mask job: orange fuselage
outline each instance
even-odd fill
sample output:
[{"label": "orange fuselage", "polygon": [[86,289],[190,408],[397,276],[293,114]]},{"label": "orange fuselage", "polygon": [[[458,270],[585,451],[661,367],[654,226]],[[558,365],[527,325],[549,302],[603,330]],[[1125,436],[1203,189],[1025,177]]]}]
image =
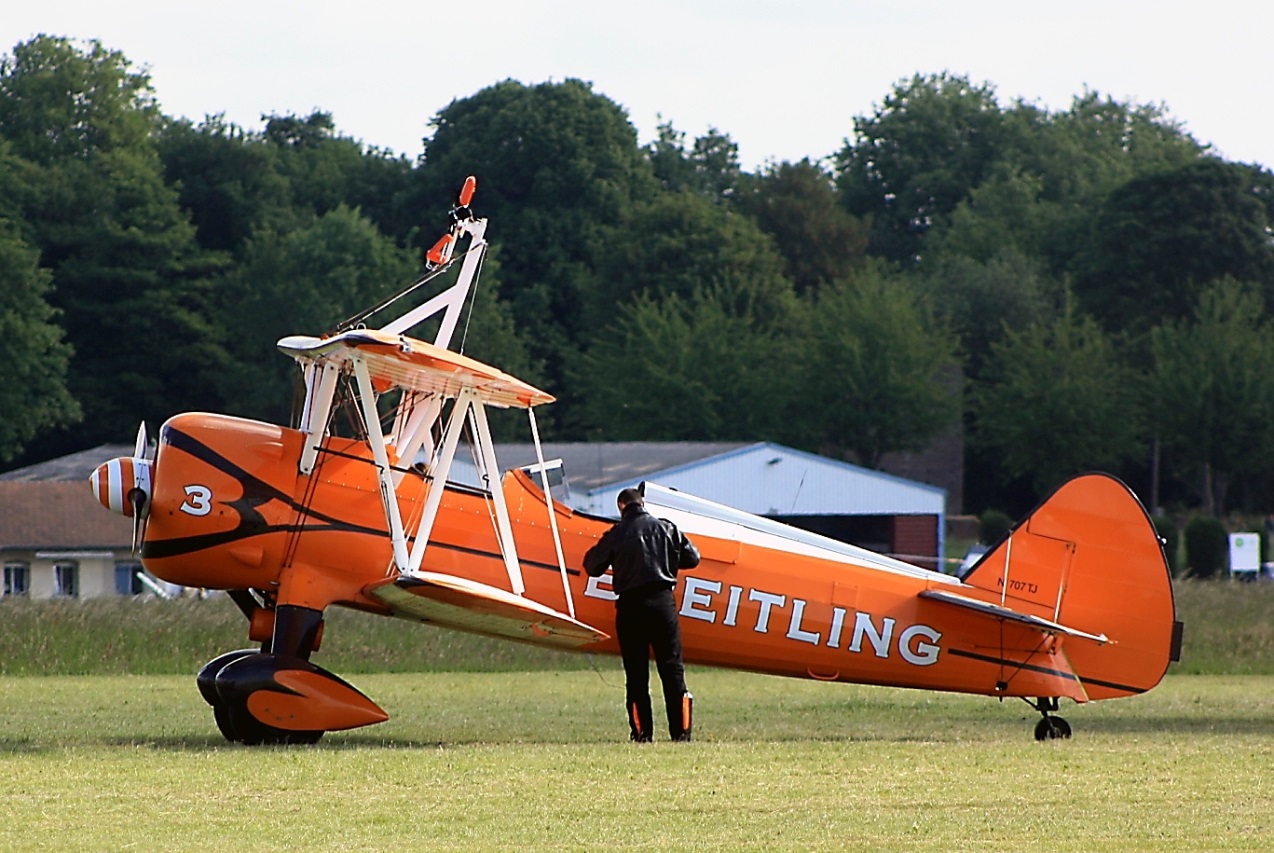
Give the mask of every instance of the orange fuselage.
[{"label": "orange fuselage", "polygon": [[[1101,628],[1128,651],[1144,648],[1146,653],[1081,689],[1066,663],[1062,638],[970,613],[918,596],[927,589],[952,590],[988,602],[1005,602],[1005,591],[972,586],[937,573],[906,573],[786,552],[686,529],[703,554],[698,568],[682,572],[677,591],[686,661],[798,677],[1012,696],[1068,696],[1082,700],[1138,693],[1156,684],[1166,665],[1162,620],[1138,621],[1122,629],[1116,620]],[[366,591],[396,574],[375,468],[365,442],[329,437],[308,477],[297,472],[303,434],[280,426],[210,414],[185,414],[165,423],[155,463],[153,493],[142,551],[145,566],[158,577],[177,584],[213,589],[257,589],[275,594],[278,603],[321,609],[334,604],[385,614],[386,606]],[[490,516],[489,497],[477,490],[448,486],[420,568],[508,589],[509,581]],[[563,612],[567,606],[544,495],[525,474],[513,472],[503,482],[527,597]],[[582,556],[611,523],[553,503],[576,617],[609,633],[615,612],[607,576],[592,580],[581,571]],[[406,529],[421,516],[429,486],[419,473],[405,472],[396,491]],[[1055,609],[1019,600],[1018,606],[1053,619]],[[614,639],[584,649],[617,653]]]}]

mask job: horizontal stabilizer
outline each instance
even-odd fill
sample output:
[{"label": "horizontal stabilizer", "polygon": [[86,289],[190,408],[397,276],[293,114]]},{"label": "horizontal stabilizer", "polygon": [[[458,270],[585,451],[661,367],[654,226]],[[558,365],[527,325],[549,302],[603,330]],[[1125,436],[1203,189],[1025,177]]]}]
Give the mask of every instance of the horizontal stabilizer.
[{"label": "horizontal stabilizer", "polygon": [[1037,616],[1022,613],[1000,605],[971,598],[941,590],[927,590],[918,595],[922,598],[959,607],[996,618],[1017,622],[1050,634],[1060,634],[1085,639],[1101,644],[1110,642],[1106,634],[1095,634],[1071,628]]},{"label": "horizontal stabilizer", "polygon": [[395,616],[417,620],[448,628],[564,649],[574,649],[608,639],[608,634],[542,604],[501,589],[460,577],[432,572],[422,572],[399,577],[368,589],[368,594],[386,604]]}]

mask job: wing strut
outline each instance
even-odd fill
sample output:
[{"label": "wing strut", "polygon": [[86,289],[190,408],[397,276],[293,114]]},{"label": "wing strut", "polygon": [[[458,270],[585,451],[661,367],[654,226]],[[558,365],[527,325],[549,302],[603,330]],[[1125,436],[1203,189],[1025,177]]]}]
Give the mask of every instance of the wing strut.
[{"label": "wing strut", "polygon": [[527,408],[533,440],[543,490],[561,579],[569,615],[574,619],[575,611],[572,594],[570,590],[560,535],[553,507],[553,502],[535,414],[532,407]]},{"label": "wing strut", "polygon": [[423,557],[442,499],[446,477],[450,470],[468,410],[477,394],[472,388],[464,388],[458,393],[443,436],[440,457],[430,468],[429,475],[431,484],[420,523],[416,531],[416,541],[408,562],[399,565],[400,572],[410,574],[419,572]]},{"label": "wing strut", "polygon": [[371,449],[376,466],[381,495],[386,514],[395,563],[400,569],[408,563],[409,557],[407,549],[406,538],[395,491],[392,473],[376,407],[376,398],[366,362],[360,357],[351,360],[358,387],[358,395]]},{"label": "wing strut", "polygon": [[[484,403],[475,399],[470,408],[476,429],[474,439],[490,484],[490,492],[495,509],[496,525],[500,547],[513,592],[520,596],[526,591],[517,557],[508,509],[499,475],[499,470]],[[440,481],[435,479],[433,491],[441,492]]]}]

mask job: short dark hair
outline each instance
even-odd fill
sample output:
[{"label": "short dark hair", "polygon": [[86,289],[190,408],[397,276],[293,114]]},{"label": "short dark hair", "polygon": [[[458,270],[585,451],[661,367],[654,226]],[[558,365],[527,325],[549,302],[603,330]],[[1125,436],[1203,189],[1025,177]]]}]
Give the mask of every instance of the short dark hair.
[{"label": "short dark hair", "polygon": [[621,509],[632,503],[640,505],[644,505],[644,499],[640,491],[635,488],[625,488],[618,493],[617,500],[617,504]]}]

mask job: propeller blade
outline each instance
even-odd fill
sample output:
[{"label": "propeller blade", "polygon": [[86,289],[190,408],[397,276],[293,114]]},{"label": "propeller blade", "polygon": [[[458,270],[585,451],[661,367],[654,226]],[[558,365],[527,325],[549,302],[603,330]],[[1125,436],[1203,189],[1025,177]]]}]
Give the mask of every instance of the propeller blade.
[{"label": "propeller blade", "polygon": [[132,519],[132,553],[136,555],[139,551],[145,527],[145,519],[138,510],[135,509]]},{"label": "propeller blade", "polygon": [[133,454],[133,458],[144,459],[148,446],[148,435],[144,419],[140,424],[135,443]]}]

